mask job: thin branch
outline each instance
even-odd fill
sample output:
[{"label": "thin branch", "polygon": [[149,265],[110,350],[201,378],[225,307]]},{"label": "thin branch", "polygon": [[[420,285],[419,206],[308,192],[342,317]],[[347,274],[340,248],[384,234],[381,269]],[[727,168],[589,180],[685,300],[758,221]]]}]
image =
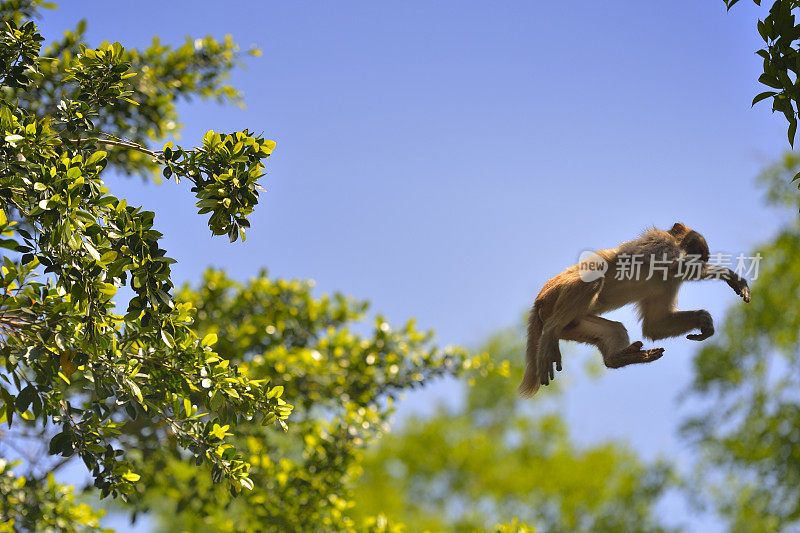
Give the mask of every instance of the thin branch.
[{"label": "thin branch", "polygon": [[[161,158],[162,156],[160,152],[153,151],[136,144],[125,142],[127,141],[121,141],[106,139],[97,139],[95,142],[102,144],[132,149],[151,156],[155,158]],[[90,139],[70,139],[70,142],[81,143]]]}]

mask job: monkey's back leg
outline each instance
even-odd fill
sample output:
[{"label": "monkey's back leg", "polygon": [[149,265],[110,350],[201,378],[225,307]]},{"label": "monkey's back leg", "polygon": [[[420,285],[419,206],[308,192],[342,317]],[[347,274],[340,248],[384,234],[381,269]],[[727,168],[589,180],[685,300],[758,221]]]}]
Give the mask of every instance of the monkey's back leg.
[{"label": "monkey's back leg", "polygon": [[623,324],[619,322],[592,315],[586,315],[562,331],[560,338],[591,344],[597,347],[601,352],[605,365],[609,368],[619,368],[630,364],[650,362],[659,359],[663,353],[663,348],[642,350],[642,341],[630,343],[628,333]]},{"label": "monkey's back leg", "polygon": [[562,367],[562,358],[558,343],[559,337],[564,329],[588,313],[597,300],[604,283],[603,277],[586,283],[576,275],[570,279],[561,281],[557,291],[552,291],[541,302],[537,301],[537,305],[541,310],[541,317],[543,326],[540,338],[537,356],[538,362],[538,376],[542,385],[548,385],[550,380],[554,378],[555,370],[561,371]]}]

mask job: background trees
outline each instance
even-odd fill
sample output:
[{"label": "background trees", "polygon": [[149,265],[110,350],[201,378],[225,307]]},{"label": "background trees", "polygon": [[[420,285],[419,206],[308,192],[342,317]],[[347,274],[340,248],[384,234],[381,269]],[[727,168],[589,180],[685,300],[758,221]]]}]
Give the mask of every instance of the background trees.
[{"label": "background trees", "polygon": [[[407,419],[401,428],[383,437],[378,445],[367,452],[355,499],[360,503],[353,510],[358,513],[384,512],[390,519],[405,522],[411,531],[472,531],[489,529],[500,517],[513,517],[541,531],[669,531],[655,512],[655,505],[674,481],[666,462],[646,464],[622,442],[608,442],[586,447],[574,444],[553,393],[538,398],[535,406],[517,400],[514,393],[517,381],[502,375],[488,375],[473,380],[473,385],[464,390],[463,408],[451,409],[441,406],[433,417]],[[523,327],[516,327],[492,336],[482,348],[494,358],[510,362],[510,376],[522,375]],[[571,367],[577,370],[574,358]]]},{"label": "background trees", "polygon": [[697,446],[701,454],[699,479],[732,531],[768,531],[791,530],[800,522],[800,409],[798,367],[800,363],[800,310],[797,293],[800,282],[800,269],[796,263],[800,247],[800,226],[797,218],[798,198],[788,179],[797,172],[800,159],[792,152],[764,171],[758,179],[768,192],[767,199],[773,206],[791,211],[785,224],[775,236],[757,248],[765,261],[752,290],[759,295],[747,306],[735,306],[730,310],[717,339],[700,350],[694,360],[693,393],[704,401],[703,406],[684,426],[684,432]]}]

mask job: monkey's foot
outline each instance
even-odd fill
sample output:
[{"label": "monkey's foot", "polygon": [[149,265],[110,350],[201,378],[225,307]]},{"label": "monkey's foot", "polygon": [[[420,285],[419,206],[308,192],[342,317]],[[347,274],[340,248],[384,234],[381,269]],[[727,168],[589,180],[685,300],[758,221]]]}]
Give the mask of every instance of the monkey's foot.
[{"label": "monkey's foot", "polygon": [[562,371],[562,360],[560,352],[555,356],[550,358],[549,360],[543,361],[540,367],[540,384],[545,386],[549,385],[549,382],[553,380],[555,376],[555,371]]},{"label": "monkey's foot", "polygon": [[544,365],[542,368],[543,374],[540,380],[540,384],[545,386],[549,385],[549,382],[553,380],[555,376],[555,371],[562,371],[561,357],[559,353],[558,358],[552,359],[544,363]]},{"label": "monkey's foot", "polygon": [[620,368],[632,364],[646,363],[654,361],[663,356],[664,348],[656,348],[645,350],[641,350],[642,342],[638,341],[607,359],[605,363],[608,368]]}]

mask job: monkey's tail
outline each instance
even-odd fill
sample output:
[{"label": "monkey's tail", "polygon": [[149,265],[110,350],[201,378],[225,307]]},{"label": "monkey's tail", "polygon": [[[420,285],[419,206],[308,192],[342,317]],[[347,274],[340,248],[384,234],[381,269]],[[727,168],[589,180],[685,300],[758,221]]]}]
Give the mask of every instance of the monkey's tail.
[{"label": "monkey's tail", "polygon": [[539,314],[539,308],[534,304],[529,315],[527,335],[526,362],[526,366],[524,376],[522,381],[518,388],[518,394],[523,398],[529,398],[536,394],[540,386],[539,370],[539,352],[538,348],[543,328],[543,323]]}]

